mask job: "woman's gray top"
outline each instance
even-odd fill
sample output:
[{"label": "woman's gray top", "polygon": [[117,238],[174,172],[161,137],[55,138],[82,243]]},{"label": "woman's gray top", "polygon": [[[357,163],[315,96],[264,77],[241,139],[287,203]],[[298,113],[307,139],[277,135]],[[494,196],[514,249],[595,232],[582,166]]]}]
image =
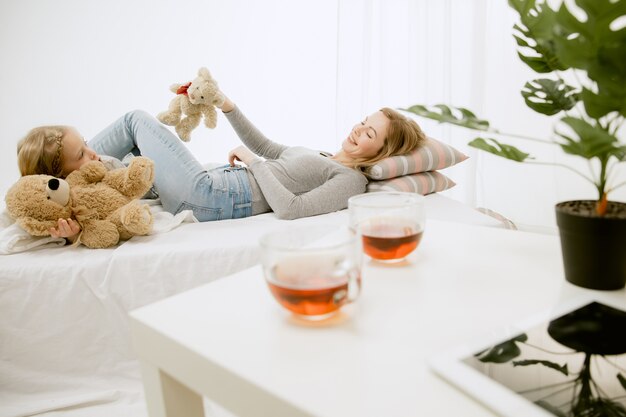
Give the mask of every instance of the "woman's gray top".
[{"label": "woman's gray top", "polygon": [[302,147],[290,147],[273,142],[266,137],[236,108],[225,114],[227,118],[244,145],[257,155],[266,159],[257,159],[248,168],[253,197],[253,215],[272,210],[280,219],[293,219],[332,212],[346,208],[349,197],[366,192],[367,178],[357,170],[348,168],[317,151]]}]

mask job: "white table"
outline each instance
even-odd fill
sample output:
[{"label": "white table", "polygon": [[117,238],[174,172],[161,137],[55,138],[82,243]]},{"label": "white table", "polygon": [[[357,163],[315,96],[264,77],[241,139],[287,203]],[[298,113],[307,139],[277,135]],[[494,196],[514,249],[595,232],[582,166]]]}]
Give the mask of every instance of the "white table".
[{"label": "white table", "polygon": [[422,243],[404,265],[388,266],[367,261],[363,273],[363,287],[360,299],[330,322],[311,324],[297,320],[275,302],[265,284],[259,266],[134,311],[131,322],[136,351],[141,359],[146,396],[151,416],[203,416],[202,396],[206,396],[239,416],[331,417],[492,416],[492,412],[433,373],[428,366],[428,359],[443,349],[516,321],[587,291],[568,284],[564,278],[558,237],[429,220]]}]

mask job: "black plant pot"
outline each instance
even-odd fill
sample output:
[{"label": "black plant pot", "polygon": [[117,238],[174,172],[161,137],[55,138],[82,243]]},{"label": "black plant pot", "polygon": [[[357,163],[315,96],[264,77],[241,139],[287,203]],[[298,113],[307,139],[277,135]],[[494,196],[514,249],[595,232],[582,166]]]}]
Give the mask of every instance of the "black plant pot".
[{"label": "black plant pot", "polygon": [[623,288],[626,283],[626,216],[626,204],[622,203],[610,202],[611,215],[601,217],[594,214],[595,201],[580,200],[557,203],[556,208],[557,223],[559,228],[566,280],[575,285],[586,288],[600,290],[615,290]]}]

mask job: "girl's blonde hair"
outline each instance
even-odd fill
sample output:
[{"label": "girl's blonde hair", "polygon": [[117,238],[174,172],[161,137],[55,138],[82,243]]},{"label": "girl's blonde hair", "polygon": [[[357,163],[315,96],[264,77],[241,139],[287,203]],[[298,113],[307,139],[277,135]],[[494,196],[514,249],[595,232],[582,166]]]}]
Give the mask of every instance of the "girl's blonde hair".
[{"label": "girl's blonde hair", "polygon": [[385,107],[379,110],[389,119],[389,125],[386,139],[379,153],[371,158],[355,160],[354,168],[361,170],[373,165],[385,158],[392,156],[407,154],[422,145],[426,141],[426,136],[416,121],[391,108]]},{"label": "girl's blonde hair", "polygon": [[19,142],[17,147],[18,165],[22,176],[42,174],[58,177],[63,177],[62,145],[62,140],[68,129],[68,126],[42,126],[30,130],[26,136]]}]

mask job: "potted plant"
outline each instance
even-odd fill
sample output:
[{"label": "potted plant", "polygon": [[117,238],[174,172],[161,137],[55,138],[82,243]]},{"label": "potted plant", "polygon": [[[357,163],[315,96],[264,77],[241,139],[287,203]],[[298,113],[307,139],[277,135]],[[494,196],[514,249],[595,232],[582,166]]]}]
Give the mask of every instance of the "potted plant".
[{"label": "potted plant", "polygon": [[[577,18],[563,2],[557,9],[551,9],[544,0],[509,0],[509,5],[519,13],[519,22],[513,26],[513,35],[519,48],[517,56],[541,77],[525,83],[521,91],[526,104],[535,112],[558,119],[551,138],[545,140],[501,132],[467,109],[439,104],[434,106],[415,105],[402,110],[424,117],[495,135],[538,140],[560,146],[565,153],[589,160],[590,175],[567,165],[554,163],[573,171],[594,185],[597,191],[597,199],[560,202],[556,207],[557,223],[560,233],[566,279],[572,283],[587,288],[607,290],[623,288],[626,282],[626,204],[608,199],[610,192],[626,184],[626,178],[616,179],[615,166],[626,161],[626,142],[618,136],[626,115],[626,8],[626,1],[600,0],[575,0],[578,16],[582,11],[586,16]],[[476,137],[468,145],[498,156],[522,163],[543,163],[516,147],[503,143],[492,137]]]}]

